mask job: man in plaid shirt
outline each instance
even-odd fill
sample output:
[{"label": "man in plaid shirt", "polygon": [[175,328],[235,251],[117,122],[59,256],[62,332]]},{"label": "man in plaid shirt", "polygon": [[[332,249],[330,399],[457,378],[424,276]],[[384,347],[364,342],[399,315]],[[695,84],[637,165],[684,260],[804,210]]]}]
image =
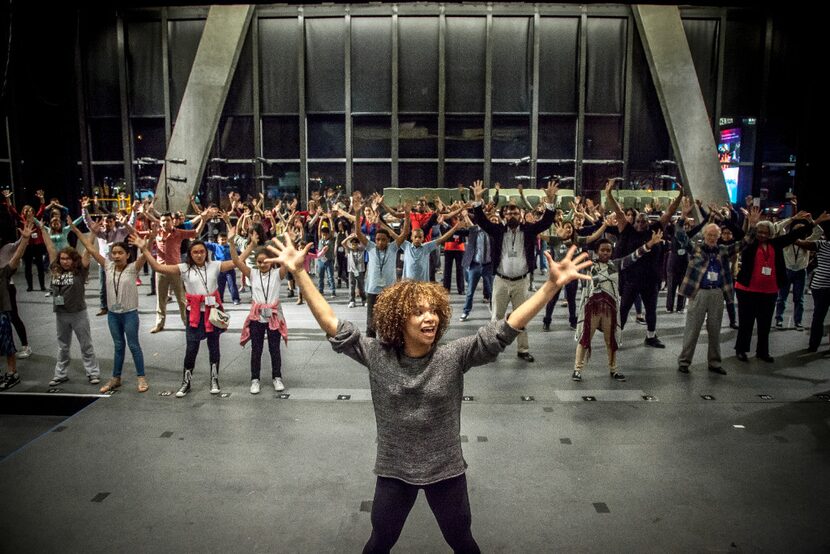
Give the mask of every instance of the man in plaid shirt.
[{"label": "man in plaid shirt", "polygon": [[[718,243],[721,233],[720,227],[713,221],[702,227],[703,241],[694,243],[683,228],[678,228],[676,238],[690,254],[688,266],[679,293],[688,299],[688,303],[682,350],[678,358],[678,371],[688,375],[698,338],[705,319],[707,324],[708,346],[708,371],[722,375],[727,374],[721,365],[720,332],[724,308],[724,298],[732,294],[733,280],[730,259],[733,255],[745,248],[754,235],[754,227],[760,217],[760,209],[753,208],[749,216],[749,230],[742,240],[728,245]],[[693,205],[685,198],[682,209],[683,217],[688,218]],[[741,230],[726,218],[722,223],[740,237]],[[712,210],[709,217],[718,217],[716,210]]]}]

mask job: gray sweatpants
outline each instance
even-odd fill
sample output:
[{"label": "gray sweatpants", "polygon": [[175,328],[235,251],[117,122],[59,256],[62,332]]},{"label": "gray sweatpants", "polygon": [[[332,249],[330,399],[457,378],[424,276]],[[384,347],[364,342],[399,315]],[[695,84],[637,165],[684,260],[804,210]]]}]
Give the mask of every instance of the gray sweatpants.
[{"label": "gray sweatpants", "polygon": [[100,369],[95,355],[91,337],[90,326],[86,309],[75,313],[56,313],[57,342],[59,347],[55,369],[55,378],[61,378],[66,377],[70,361],[70,350],[73,331],[77,338],[81,349],[84,367],[87,376],[100,376]]},{"label": "gray sweatpants", "polygon": [[707,328],[708,342],[708,366],[715,368],[721,368],[720,333],[724,309],[724,296],[721,288],[714,289],[700,289],[688,304],[687,308],[682,351],[678,358],[678,365],[682,367],[690,367],[701,330],[705,319]]}]

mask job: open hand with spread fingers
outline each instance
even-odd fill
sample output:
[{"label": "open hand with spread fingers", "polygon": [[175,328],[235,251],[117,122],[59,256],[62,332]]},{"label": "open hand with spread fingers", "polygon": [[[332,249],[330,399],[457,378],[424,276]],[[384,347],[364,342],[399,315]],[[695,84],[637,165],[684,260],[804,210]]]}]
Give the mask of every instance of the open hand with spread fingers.
[{"label": "open hand with spread fingers", "polygon": [[591,280],[590,276],[580,272],[592,266],[592,261],[588,260],[588,252],[583,252],[574,258],[576,247],[575,245],[569,248],[565,256],[559,261],[554,261],[549,251],[545,251],[545,255],[548,263],[548,280],[558,287],[563,287],[570,282],[576,280]]}]

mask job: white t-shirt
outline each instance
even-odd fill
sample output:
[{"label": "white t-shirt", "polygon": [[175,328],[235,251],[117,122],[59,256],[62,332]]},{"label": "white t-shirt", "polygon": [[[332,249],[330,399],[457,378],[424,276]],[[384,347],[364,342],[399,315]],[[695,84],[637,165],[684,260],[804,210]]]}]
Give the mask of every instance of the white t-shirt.
[{"label": "white t-shirt", "polygon": [[279,268],[273,267],[268,273],[261,273],[259,269],[251,269],[249,281],[250,281],[252,293],[252,302],[262,304],[274,304],[278,301],[281,282],[279,275]]},{"label": "white t-shirt", "polygon": [[203,267],[191,266],[185,263],[178,264],[180,271],[183,284],[186,293],[198,295],[209,295],[218,290],[218,277],[222,262],[216,261],[207,261]]},{"label": "white t-shirt", "polygon": [[136,268],[136,262],[129,263],[121,273],[115,267],[115,263],[111,261],[107,261],[106,268],[106,281],[107,295],[109,310],[115,313],[123,313],[133,311],[138,309],[138,290],[136,284],[137,273]]}]

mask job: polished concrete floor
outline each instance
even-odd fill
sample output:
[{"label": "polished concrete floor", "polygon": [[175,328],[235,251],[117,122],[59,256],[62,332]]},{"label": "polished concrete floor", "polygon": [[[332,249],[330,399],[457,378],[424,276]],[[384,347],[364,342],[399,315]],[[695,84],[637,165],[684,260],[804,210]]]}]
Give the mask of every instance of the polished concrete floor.
[{"label": "polished concrete floor", "polygon": [[[605,371],[605,351],[600,337],[582,383],[570,381],[575,343],[562,309],[557,306],[552,332],[542,332],[541,317],[529,327],[534,364],[518,360],[513,345],[493,364],[472,370],[466,377],[462,429],[475,535],[484,552],[827,552],[830,548],[830,360],[805,352],[807,334],[793,330],[773,331],[771,341],[775,364],[734,360],[734,331],[723,328],[724,377],[706,372],[704,331],[690,376],[676,372],[684,315],[659,313],[658,332],[668,348],[659,350],[643,347],[644,327],[630,324],[618,360],[628,382],[611,382]],[[230,307],[233,328],[222,337],[221,397],[209,395],[206,348],[200,353],[193,392],[183,400],[165,395],[179,384],[185,339],[180,322],[170,319],[169,331],[150,336],[155,300],[142,295],[142,342],[151,390],[139,395],[129,354],[123,390],[95,400],[73,415],[0,415],[0,496],[5,511],[0,523],[0,552],[359,552],[370,532],[375,426],[365,370],[347,358],[333,353],[304,305],[284,304],[291,338],[282,352],[287,399],[265,386],[258,396],[248,394],[250,348],[239,348],[239,329],[245,309]],[[75,343],[70,381],[47,393],[55,356],[54,317],[42,292],[17,295],[35,355],[18,363],[24,382],[0,397],[0,414],[13,395],[43,406],[65,394],[95,394],[98,388],[86,382]],[[449,552],[422,494],[402,533],[396,552]],[[112,368],[112,346],[104,317],[95,317],[97,282],[92,282],[88,292],[96,351],[105,374]],[[490,316],[479,300],[469,322],[453,321],[445,341],[469,334]],[[337,315],[364,323],[365,309],[348,309],[344,295],[333,302]],[[463,299],[453,294],[453,306],[457,317]],[[808,295],[806,319],[813,303]]]}]

